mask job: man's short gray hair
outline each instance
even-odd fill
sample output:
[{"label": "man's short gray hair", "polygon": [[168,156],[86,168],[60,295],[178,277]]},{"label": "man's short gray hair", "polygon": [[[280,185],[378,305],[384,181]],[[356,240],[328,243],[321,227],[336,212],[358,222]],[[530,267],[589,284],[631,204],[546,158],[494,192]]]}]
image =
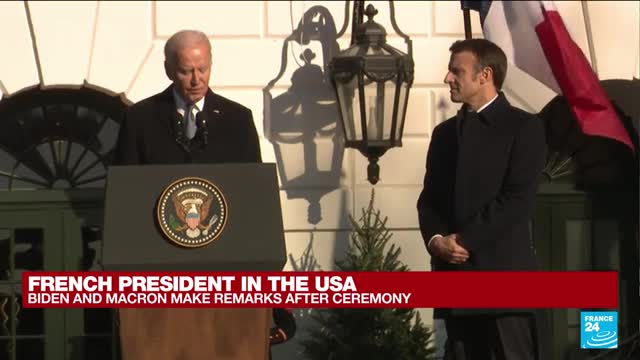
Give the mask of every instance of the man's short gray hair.
[{"label": "man's short gray hair", "polygon": [[165,44],[164,51],[165,61],[174,64],[176,59],[178,50],[185,47],[193,46],[199,44],[206,44],[206,45],[211,56],[211,45],[207,36],[204,32],[196,30],[182,30],[177,32],[170,37]]}]

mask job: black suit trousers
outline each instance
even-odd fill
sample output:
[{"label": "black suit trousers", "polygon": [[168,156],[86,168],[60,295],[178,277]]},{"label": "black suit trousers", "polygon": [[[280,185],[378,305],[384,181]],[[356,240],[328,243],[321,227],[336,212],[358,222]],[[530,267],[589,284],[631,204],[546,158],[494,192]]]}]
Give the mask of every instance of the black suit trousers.
[{"label": "black suit trousers", "polygon": [[533,314],[509,314],[500,316],[490,315],[456,316],[446,318],[445,323],[447,334],[444,360],[538,360],[536,344],[536,323]]}]

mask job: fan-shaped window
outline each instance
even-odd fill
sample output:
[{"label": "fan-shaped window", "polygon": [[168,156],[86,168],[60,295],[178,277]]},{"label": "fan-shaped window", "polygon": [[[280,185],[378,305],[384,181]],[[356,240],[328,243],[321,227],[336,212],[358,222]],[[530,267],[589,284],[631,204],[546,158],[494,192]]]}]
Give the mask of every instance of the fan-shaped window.
[{"label": "fan-shaped window", "polygon": [[117,96],[112,96],[87,88],[78,89],[52,89],[48,90],[32,89],[0,100],[0,121],[2,128],[0,135],[0,189],[45,189],[90,188],[103,187],[105,183],[106,169],[116,142],[120,122],[127,105]]}]

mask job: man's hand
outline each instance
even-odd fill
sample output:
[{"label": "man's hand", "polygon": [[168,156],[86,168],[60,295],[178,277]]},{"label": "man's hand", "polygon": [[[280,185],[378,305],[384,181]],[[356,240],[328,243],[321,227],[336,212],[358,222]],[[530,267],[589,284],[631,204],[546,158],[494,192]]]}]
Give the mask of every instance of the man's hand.
[{"label": "man's hand", "polygon": [[287,337],[283,330],[279,328],[273,327],[270,332],[270,345],[276,345],[285,342],[287,339]]},{"label": "man's hand", "polygon": [[461,264],[468,260],[469,254],[467,250],[461,245],[459,234],[451,234],[446,236],[439,236],[434,238],[430,245],[430,249],[435,255],[449,263],[456,264]]}]

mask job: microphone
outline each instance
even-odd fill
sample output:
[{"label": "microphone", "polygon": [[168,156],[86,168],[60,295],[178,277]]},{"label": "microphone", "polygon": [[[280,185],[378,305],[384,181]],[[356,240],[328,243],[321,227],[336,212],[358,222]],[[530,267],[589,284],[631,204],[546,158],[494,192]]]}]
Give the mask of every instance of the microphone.
[{"label": "microphone", "polygon": [[207,146],[208,140],[208,126],[206,117],[204,111],[200,111],[196,116],[196,126],[197,128],[196,135],[200,140],[203,148]]},{"label": "microphone", "polygon": [[173,123],[172,121],[173,126],[173,130],[175,137],[175,141],[180,145],[186,150],[188,151],[188,141],[184,134],[184,119],[177,111],[174,115]]}]

